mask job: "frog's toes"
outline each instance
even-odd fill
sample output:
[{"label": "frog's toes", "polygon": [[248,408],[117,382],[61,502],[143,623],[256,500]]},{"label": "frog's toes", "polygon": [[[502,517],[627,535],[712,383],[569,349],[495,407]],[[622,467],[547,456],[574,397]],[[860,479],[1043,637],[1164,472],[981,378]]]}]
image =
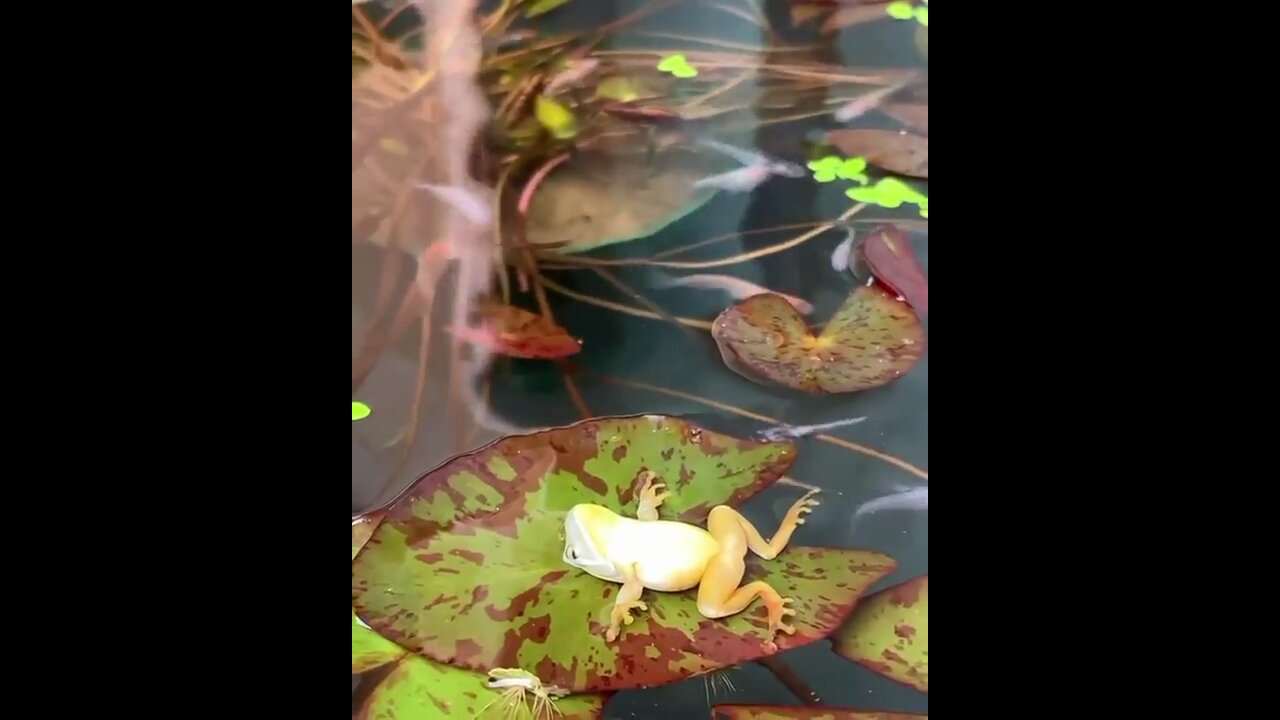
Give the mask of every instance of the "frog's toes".
[{"label": "frog's toes", "polygon": [[787,635],[793,635],[796,631],[795,627],[789,624],[783,623],[779,623],[777,627],[777,631]]}]

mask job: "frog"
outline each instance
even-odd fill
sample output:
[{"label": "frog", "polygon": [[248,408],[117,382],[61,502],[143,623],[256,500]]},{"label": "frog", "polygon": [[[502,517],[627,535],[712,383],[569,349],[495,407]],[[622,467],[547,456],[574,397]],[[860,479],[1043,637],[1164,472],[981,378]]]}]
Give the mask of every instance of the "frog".
[{"label": "frog", "polygon": [[718,619],[741,613],[757,598],[762,598],[768,614],[767,646],[775,650],[777,633],[794,634],[795,628],[783,620],[794,615],[793,598],[783,597],[764,580],[742,584],[748,550],[765,560],[773,560],[784,550],[797,527],[805,523],[805,515],[820,504],[814,488],[790,506],[776,533],[767,542],[752,523],[731,506],[719,505],[711,509],[704,528],[694,524],[660,519],[658,509],[671,494],[655,472],[643,469],[635,479],[642,481],[636,515],[633,519],[596,503],[578,503],[568,511],[564,523],[563,562],[592,576],[622,586],[613,605],[604,638],[611,643],[618,639],[623,625],[634,622],[633,612],[648,610],[642,598],[644,591],[681,592],[697,588],[697,610],[705,618]]}]

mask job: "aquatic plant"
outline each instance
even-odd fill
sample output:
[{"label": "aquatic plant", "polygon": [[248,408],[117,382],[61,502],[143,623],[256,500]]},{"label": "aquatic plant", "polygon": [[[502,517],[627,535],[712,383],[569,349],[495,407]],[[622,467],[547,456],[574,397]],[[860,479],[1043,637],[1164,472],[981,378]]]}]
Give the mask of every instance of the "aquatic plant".
[{"label": "aquatic plant", "polygon": [[875,278],[901,297],[922,316],[928,314],[928,283],[924,270],[914,252],[909,238],[902,231],[890,224],[875,226],[859,246],[858,251],[865,260]]},{"label": "aquatic plant", "polygon": [[734,705],[726,704],[713,707],[712,720],[927,720],[927,714],[869,711],[835,707],[792,707],[777,705]]},{"label": "aquatic plant", "polygon": [[545,682],[582,693],[657,685],[766,656],[822,639],[840,625],[865,589],[897,567],[892,558],[870,551],[790,546],[776,563],[749,557],[747,578],[765,580],[784,596],[793,598],[795,635],[782,635],[771,648],[761,605],[737,615],[713,621],[697,612],[694,593],[646,593],[648,608],[614,643],[603,638],[616,587],[565,565],[559,535],[568,509],[579,502],[594,502],[619,512],[634,512],[640,469],[654,471],[673,492],[663,505],[664,517],[700,524],[714,505],[740,503],[779,478],[795,460],[793,443],[738,440],[672,417],[641,416],[588,420],[567,427],[504,438],[473,453],[453,459],[425,475],[383,511],[385,516],[353,563],[353,608],[381,636],[436,661],[479,672],[492,667],[524,667]]},{"label": "aquatic plant", "polygon": [[928,692],[928,576],[924,575],[870,596],[863,601],[848,622],[833,638],[835,652],[873,671],[924,692]]},{"label": "aquatic plant", "polygon": [[817,337],[810,333],[799,313],[779,295],[770,293],[753,296],[728,308],[714,321],[712,333],[726,365],[748,379],[771,382],[797,390],[815,394],[854,392],[883,385],[905,374],[921,359],[925,349],[925,336],[919,321],[911,309],[877,286],[863,286],[855,289]]}]

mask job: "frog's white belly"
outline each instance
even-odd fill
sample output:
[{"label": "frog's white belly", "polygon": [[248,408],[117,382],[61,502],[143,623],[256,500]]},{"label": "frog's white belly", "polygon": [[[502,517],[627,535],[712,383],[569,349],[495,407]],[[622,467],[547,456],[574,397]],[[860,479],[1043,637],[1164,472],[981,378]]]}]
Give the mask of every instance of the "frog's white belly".
[{"label": "frog's white belly", "polygon": [[705,529],[689,524],[670,521],[642,521],[630,518],[622,518],[622,522],[613,530],[610,541],[610,555],[620,564],[638,563],[638,576],[644,586],[649,589],[666,592],[682,591],[698,585],[708,563],[719,551],[719,543]]}]

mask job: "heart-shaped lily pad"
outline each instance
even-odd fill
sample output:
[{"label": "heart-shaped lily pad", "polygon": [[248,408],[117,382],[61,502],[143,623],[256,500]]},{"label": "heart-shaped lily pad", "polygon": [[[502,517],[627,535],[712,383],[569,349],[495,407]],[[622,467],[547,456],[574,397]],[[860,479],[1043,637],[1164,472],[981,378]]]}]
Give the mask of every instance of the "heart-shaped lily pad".
[{"label": "heart-shaped lily pad", "polygon": [[756,295],[731,306],[714,320],[712,334],[728,367],[751,380],[771,382],[813,394],[854,392],[883,385],[908,372],[922,357],[926,345],[923,329],[912,309],[878,286],[859,286],[816,337],[810,333],[799,313],[783,297],[772,293]]},{"label": "heart-shaped lily pad", "polygon": [[908,235],[892,225],[882,225],[874,228],[860,246],[860,252],[875,277],[900,296],[923,316],[928,313],[928,281],[923,268],[915,254]]},{"label": "heart-shaped lily pad", "polygon": [[867,129],[841,129],[829,131],[826,136],[826,141],[837,148],[845,155],[865,157],[870,164],[898,174],[928,179],[928,138],[893,130]]},{"label": "heart-shaped lily pad", "polygon": [[796,635],[778,637],[778,648],[767,647],[765,609],[757,602],[739,615],[712,621],[696,611],[696,592],[643,594],[648,607],[612,644],[603,637],[619,586],[599,580],[564,563],[562,531],[566,511],[579,502],[594,502],[634,517],[640,470],[649,469],[667,482],[670,493],[660,511],[662,519],[702,524],[713,505],[739,503],[783,475],[795,459],[795,445],[741,440],[715,433],[674,417],[645,416],[589,420],[572,426],[505,438],[469,455],[455,458],[423,477],[387,509],[387,516],[353,564],[353,605],[360,617],[385,637],[432,659],[468,669],[520,666],[547,683],[582,692],[657,685],[747,661],[819,640],[835,629],[866,587],[895,568],[894,560],[874,552],[791,546],[772,562],[749,557],[745,582],[760,578],[794,601]]},{"label": "heart-shaped lily pad", "polygon": [[[485,686],[485,675],[434,662],[408,652],[375,632],[358,619],[353,608],[352,615],[352,675],[361,674],[390,663],[397,663],[367,697],[359,713],[361,720],[473,720],[481,710],[498,696],[498,692]],[[556,707],[565,719],[592,720],[600,717],[607,696],[603,694],[581,694],[557,700]],[[353,558],[364,545],[383,516],[379,513],[352,521],[352,546]],[[502,712],[500,700],[489,709],[496,715]]]},{"label": "heart-shaped lily pad", "polygon": [[557,253],[572,254],[653,235],[669,224],[702,207],[717,191],[713,188],[694,188],[695,183],[719,168],[704,155],[676,150],[659,152],[649,165],[642,150],[634,153],[589,152],[580,154],[554,170],[535,192],[527,218],[527,237],[530,243],[543,246],[566,243],[554,249]]},{"label": "heart-shaped lily pad", "polygon": [[715,705],[712,715],[713,720],[926,720],[927,714],[903,713],[879,711],[868,711],[824,706],[820,707],[797,707],[773,705]]},{"label": "heart-shaped lily pad", "polygon": [[684,79],[696,77],[698,73],[697,69],[691,65],[683,54],[675,54],[664,57],[658,64],[657,70],[671,74],[676,77]]},{"label": "heart-shaped lily pad", "polygon": [[866,159],[858,157],[843,159],[836,156],[827,156],[807,163],[808,168],[814,172],[813,177],[817,182],[824,183],[833,181],[837,178],[856,181],[862,184],[868,183],[868,178],[863,172],[867,166]]},{"label": "heart-shaped lily pad", "polygon": [[928,576],[926,575],[869,596],[859,607],[849,622],[833,637],[835,652],[889,678],[923,691],[928,692]]},{"label": "heart-shaped lily pad", "polygon": [[467,342],[484,346],[499,354],[511,357],[531,359],[550,359],[566,357],[578,353],[581,349],[581,340],[570,335],[561,327],[545,317],[514,306],[491,304],[481,308],[479,312],[480,325],[476,328],[466,328],[460,331],[452,330]]}]

